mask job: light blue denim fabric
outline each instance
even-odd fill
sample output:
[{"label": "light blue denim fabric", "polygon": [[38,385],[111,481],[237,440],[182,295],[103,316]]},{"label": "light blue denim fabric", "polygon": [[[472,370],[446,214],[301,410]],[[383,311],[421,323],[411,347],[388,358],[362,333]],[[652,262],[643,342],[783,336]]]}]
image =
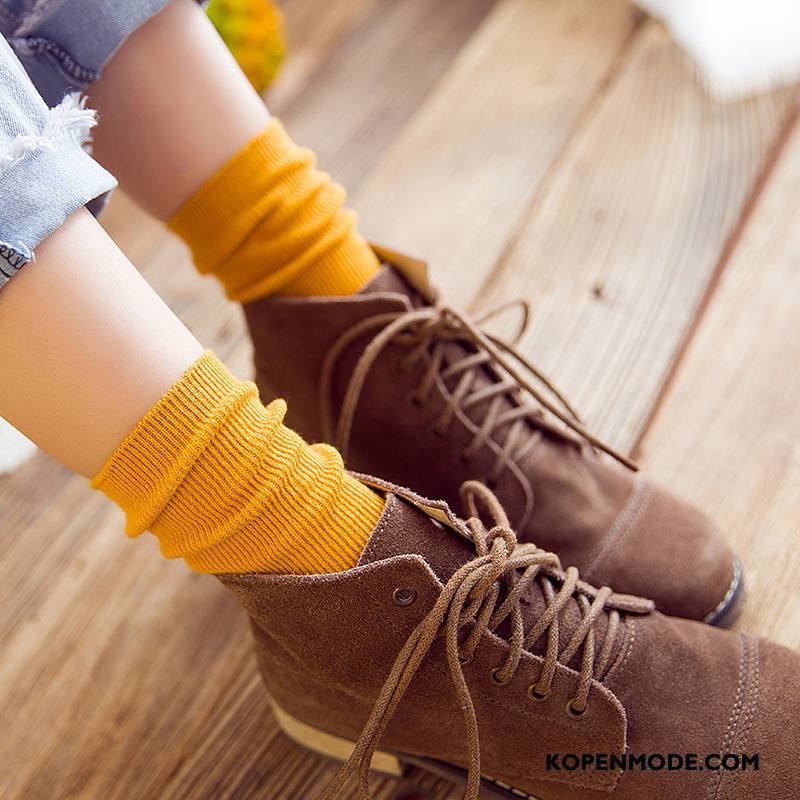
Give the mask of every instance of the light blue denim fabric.
[{"label": "light blue denim fabric", "polygon": [[[0,181],[0,288],[34,256],[35,247],[79,208],[88,204],[94,211],[101,205],[97,202],[116,185],[115,179],[83,150],[75,127],[63,123],[65,105],[53,112],[47,107],[60,105],[68,93],[80,91],[99,78],[103,68],[128,35],[167,4],[168,0],[0,0]],[[74,110],[75,101],[66,101]]]},{"label": "light blue denim fabric", "polygon": [[52,106],[59,102],[65,93],[82,90],[99,78],[103,68],[130,33],[165,6],[169,0],[0,0],[0,31],[8,40],[45,101]]}]

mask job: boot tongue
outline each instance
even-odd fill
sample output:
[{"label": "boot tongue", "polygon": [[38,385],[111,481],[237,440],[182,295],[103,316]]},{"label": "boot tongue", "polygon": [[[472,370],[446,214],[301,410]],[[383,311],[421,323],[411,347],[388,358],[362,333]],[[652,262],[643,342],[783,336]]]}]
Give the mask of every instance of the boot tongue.
[{"label": "boot tongue", "polygon": [[[424,559],[442,583],[446,583],[463,564],[475,558],[475,551],[472,543],[428,515],[396,494],[387,493],[384,511],[359,560],[359,566],[402,555],[416,554]],[[547,607],[541,583],[536,579],[522,602],[522,612],[526,631],[532,627]],[[559,634],[560,648],[565,647],[582,617],[578,602],[573,596],[559,615]],[[595,624],[596,652],[604,640],[608,617],[603,613]],[[547,637],[546,633],[529,650],[536,655],[543,655],[546,649]],[[617,637],[609,664],[613,663],[623,638],[620,632]],[[498,635],[507,637],[509,632],[507,621],[497,629]],[[578,663],[579,655],[577,654],[570,665]],[[555,593],[561,587],[554,585]]]},{"label": "boot tongue", "polygon": [[405,280],[398,271],[388,264],[383,264],[371,279],[359,290],[358,294],[372,294],[386,292],[401,294],[407,296],[413,300],[417,294],[414,290]]},{"label": "boot tongue", "polygon": [[382,515],[359,560],[359,565],[371,563],[400,555],[416,554],[424,559],[442,583],[446,583],[461,566],[475,557],[475,552],[471,543],[395,494],[388,492]]}]

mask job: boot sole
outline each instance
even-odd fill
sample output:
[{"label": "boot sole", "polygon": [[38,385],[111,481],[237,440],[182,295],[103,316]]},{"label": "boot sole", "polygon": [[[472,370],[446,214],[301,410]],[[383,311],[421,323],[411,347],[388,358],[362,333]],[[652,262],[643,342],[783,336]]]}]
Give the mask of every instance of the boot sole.
[{"label": "boot sole", "polygon": [[[331,760],[342,763],[348,759],[355,746],[353,742],[315,728],[293,717],[269,698],[277,722],[282,731],[297,744],[307,750]],[[407,766],[415,766],[431,774],[465,786],[467,774],[463,769],[440,761],[386,751],[376,751],[372,758],[371,771],[375,773],[401,779],[407,771]],[[741,611],[745,595],[741,564],[737,559],[734,568],[734,576],[726,595],[716,608],[704,618],[703,622],[720,627],[728,627],[733,624]],[[541,800],[534,796],[486,776],[482,776],[480,794],[481,800]]]},{"label": "boot sole", "polygon": [[[317,729],[293,717],[278,706],[274,701],[270,701],[277,722],[282,731],[293,741],[304,749],[331,760],[342,763],[348,759],[355,747],[354,743],[343,738]],[[387,751],[376,751],[372,758],[371,773],[398,778],[405,777],[408,767],[415,766],[432,775],[446,779],[455,784],[466,785],[467,775],[465,770],[447,763],[421,757],[394,753]],[[499,781],[483,776],[481,780],[480,800],[539,800],[541,799]]]},{"label": "boot sole", "polygon": [[[279,726],[284,733],[296,743],[308,750],[332,760],[343,763],[348,759],[354,749],[355,744],[335,735],[324,732],[298,720],[286,712],[273,702],[270,703]],[[372,757],[371,771],[381,774],[401,778],[404,773],[402,765],[398,757],[388,752],[376,751]]]},{"label": "boot sole", "polygon": [[728,591],[718,606],[703,619],[705,623],[719,627],[727,628],[732,626],[741,612],[746,594],[741,562],[737,559],[734,565],[734,575]]}]

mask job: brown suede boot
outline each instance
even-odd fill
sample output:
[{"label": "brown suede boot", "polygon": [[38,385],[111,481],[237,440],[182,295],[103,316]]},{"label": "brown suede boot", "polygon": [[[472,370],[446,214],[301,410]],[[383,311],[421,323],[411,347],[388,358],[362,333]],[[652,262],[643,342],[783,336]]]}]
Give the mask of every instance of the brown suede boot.
[{"label": "brown suede boot", "polygon": [[[446,507],[385,484],[372,482],[388,491],[384,513],[357,567],[340,574],[294,576],[253,574],[220,576],[250,613],[259,663],[278,722],[289,736],[318,753],[348,762],[323,798],[333,800],[350,774],[361,772],[359,797],[368,798],[368,769],[399,775],[403,764],[413,764],[466,784],[466,800],[602,800],[787,800],[796,796],[796,748],[800,739],[800,656],[771,643],[655,613],[651,602],[581,582],[574,567],[562,572],[557,557],[516,541],[498,501],[479,483],[467,487],[466,507],[488,509],[493,525],[489,529],[475,516],[463,524]],[[719,755],[730,754],[727,771],[718,771]],[[677,757],[695,769],[675,769]]]},{"label": "brown suede boot", "polygon": [[742,586],[740,565],[708,519],[699,511],[596,452],[609,449],[586,431],[560,396],[538,391],[543,382],[527,383],[509,349],[488,338],[472,321],[440,304],[429,287],[423,264],[376,250],[388,263],[359,295],[333,298],[263,299],[244,306],[255,350],[257,382],[263,397],[284,396],[290,400],[287,422],[309,440],[335,443],[353,469],[382,476],[457,507],[459,486],[467,479],[481,479],[496,491],[521,539],[555,552],[596,584],[610,584],[628,593],[652,597],[663,613],[727,625],[738,611]]}]

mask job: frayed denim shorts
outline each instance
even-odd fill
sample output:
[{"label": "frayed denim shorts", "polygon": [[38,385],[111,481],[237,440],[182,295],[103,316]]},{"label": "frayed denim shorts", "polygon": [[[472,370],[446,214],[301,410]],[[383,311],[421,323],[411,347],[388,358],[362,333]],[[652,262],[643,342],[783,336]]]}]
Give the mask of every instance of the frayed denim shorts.
[{"label": "frayed denim shorts", "polygon": [[0,0],[0,205],[0,288],[33,258],[37,245],[83,205],[95,211],[102,205],[102,199],[117,184],[113,176],[92,159],[87,149],[95,116],[85,105],[79,94],[100,77],[104,67],[129,34],[167,4],[168,0]]}]

